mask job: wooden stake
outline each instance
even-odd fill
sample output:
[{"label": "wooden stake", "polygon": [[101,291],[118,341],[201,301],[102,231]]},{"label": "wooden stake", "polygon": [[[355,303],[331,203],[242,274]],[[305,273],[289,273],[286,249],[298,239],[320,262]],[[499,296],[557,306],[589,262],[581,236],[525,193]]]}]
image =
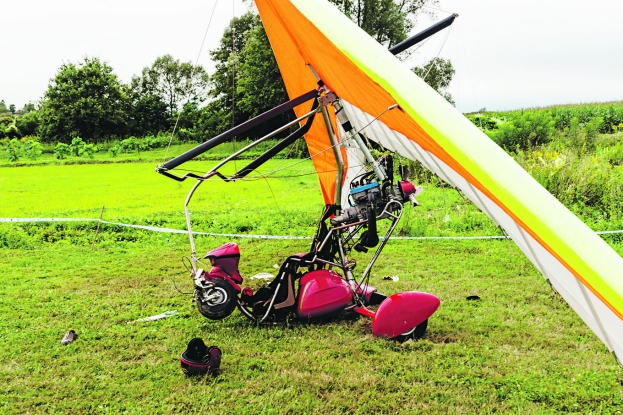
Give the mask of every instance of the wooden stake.
[{"label": "wooden stake", "polygon": [[100,228],[101,222],[103,216],[104,206],[102,206],[98,223],[95,234],[91,249],[93,250],[94,249],[94,245]]}]

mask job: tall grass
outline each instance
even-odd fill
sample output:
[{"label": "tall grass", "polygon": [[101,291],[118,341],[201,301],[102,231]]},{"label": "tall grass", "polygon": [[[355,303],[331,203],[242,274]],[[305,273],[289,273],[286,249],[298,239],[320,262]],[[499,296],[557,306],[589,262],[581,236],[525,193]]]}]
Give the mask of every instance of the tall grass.
[{"label": "tall grass", "polygon": [[623,102],[561,106],[502,112],[485,112],[467,115],[469,119],[515,158],[518,163],[551,193],[592,227],[600,230],[621,227],[623,202],[623,174],[622,170],[623,156],[623,132]]},{"label": "tall grass", "polygon": [[581,124],[585,124],[596,118],[603,118],[603,123],[600,127],[599,133],[608,134],[614,132],[623,122],[623,102],[612,102],[610,103],[603,103],[570,105],[554,106],[542,108],[532,108],[501,112],[489,111],[467,114],[467,116],[475,125],[484,130],[495,130],[505,123],[525,116],[532,117],[539,117],[545,115],[554,121],[554,126],[557,130],[562,131],[570,127],[571,123],[574,118],[578,119]]},{"label": "tall grass", "polygon": [[528,152],[519,152],[515,158],[524,168],[551,193],[564,204],[579,211],[584,216],[592,210],[599,212],[607,218],[615,220],[621,219],[621,210],[623,206],[623,167],[619,165],[614,166],[606,160],[590,155],[584,156],[572,151],[559,152],[545,149]]}]

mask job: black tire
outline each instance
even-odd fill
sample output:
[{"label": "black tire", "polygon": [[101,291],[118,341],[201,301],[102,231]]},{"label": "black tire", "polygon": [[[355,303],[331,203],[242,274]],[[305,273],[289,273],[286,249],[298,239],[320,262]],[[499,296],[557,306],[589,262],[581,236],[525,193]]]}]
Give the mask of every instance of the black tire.
[{"label": "black tire", "polygon": [[220,320],[232,314],[237,304],[237,292],[231,284],[225,280],[218,279],[210,281],[213,286],[200,290],[196,290],[196,304],[199,311],[204,317],[213,320]]},{"label": "black tire", "polygon": [[411,330],[393,338],[395,340],[401,343],[409,339],[413,339],[417,340],[423,337],[427,329],[428,319],[416,326]]}]

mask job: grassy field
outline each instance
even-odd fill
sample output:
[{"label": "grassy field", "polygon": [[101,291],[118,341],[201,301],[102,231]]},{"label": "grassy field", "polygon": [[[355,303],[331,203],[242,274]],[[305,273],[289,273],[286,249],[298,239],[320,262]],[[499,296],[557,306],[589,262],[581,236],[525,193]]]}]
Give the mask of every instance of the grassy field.
[{"label": "grassy field", "polygon": [[[250,414],[401,413],[528,413],[623,413],[617,365],[605,347],[511,242],[503,240],[391,241],[372,272],[371,283],[387,294],[405,290],[422,290],[440,296],[442,306],[431,319],[424,339],[403,344],[373,337],[368,319],[342,315],[321,324],[296,324],[257,328],[237,312],[220,322],[204,319],[196,310],[190,294],[193,286],[179,260],[188,253],[186,237],[104,226],[93,251],[91,246],[96,224],[0,224],[0,384],[0,413],[246,413]],[[97,217],[103,204],[105,220],[183,228],[182,204],[191,183],[178,183],[155,174],[151,163],[45,166],[0,168],[0,217]],[[218,181],[204,184],[191,206],[197,230],[273,234],[310,235],[323,203],[310,164],[303,163],[288,172],[297,178],[243,181],[226,186]],[[405,216],[400,232],[406,235],[435,235],[496,234],[495,226],[451,190],[429,187],[419,199],[423,206]],[[240,239],[242,276],[273,271],[289,254],[306,250],[309,240],[275,241]],[[221,375],[213,378],[186,379],[179,366],[179,356],[192,337],[200,337],[224,350]],[[204,252],[227,241],[216,237],[197,237],[198,250]],[[168,310],[177,310],[179,314],[163,320],[131,324],[126,323]],[[77,331],[79,339],[65,347],[58,342],[69,328]],[[265,174],[292,160],[266,165]],[[384,275],[399,275],[399,282],[382,280]],[[479,302],[465,299],[478,294]],[[192,168],[207,169],[205,162]]]},{"label": "grassy field", "polygon": [[[77,164],[0,168],[0,218],[50,217],[97,218],[105,205],[104,219],[115,222],[185,228],[183,209],[184,200],[194,181],[177,182],[155,173],[156,162],[135,162],[115,164]],[[200,231],[278,235],[312,235],[324,204],[312,164],[295,160],[277,160],[266,163],[259,172],[235,183],[226,183],[215,177],[199,187],[190,205],[196,230]],[[470,234],[491,235],[501,234],[490,219],[452,189],[427,186],[417,209],[406,209],[397,233],[406,236],[429,236]],[[30,235],[48,229],[55,232],[76,227],[57,223],[50,225],[22,226],[12,230],[18,233],[26,232]],[[196,172],[206,172],[215,162],[187,162],[188,168]],[[79,224],[79,229],[96,227],[94,223]],[[239,170],[247,161],[239,161],[236,166]],[[278,178],[263,179],[272,173]],[[235,172],[233,164],[228,172]]]}]

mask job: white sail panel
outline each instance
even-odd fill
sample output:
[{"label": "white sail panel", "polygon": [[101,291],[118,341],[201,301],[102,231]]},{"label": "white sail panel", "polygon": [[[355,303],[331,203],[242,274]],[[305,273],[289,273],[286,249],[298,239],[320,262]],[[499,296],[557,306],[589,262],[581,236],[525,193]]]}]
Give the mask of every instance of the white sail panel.
[{"label": "white sail panel", "polygon": [[[402,157],[417,161],[437,175],[452,186],[457,188],[509,235],[527,257],[550,283],[553,287],[617,357],[619,360],[623,355],[623,321],[616,315],[596,296],[579,281],[565,266],[540,244],[502,209],[484,194],[442,161],[423,149],[418,144],[399,133],[388,128],[381,120],[363,112],[342,99],[345,110],[356,131],[363,133],[367,138],[395,152]],[[348,150],[349,164],[351,153],[356,159],[355,165],[361,166],[363,156],[360,151]],[[356,174],[348,174],[345,183],[344,193],[350,182]],[[344,137],[344,132],[340,128],[340,137]]]}]

